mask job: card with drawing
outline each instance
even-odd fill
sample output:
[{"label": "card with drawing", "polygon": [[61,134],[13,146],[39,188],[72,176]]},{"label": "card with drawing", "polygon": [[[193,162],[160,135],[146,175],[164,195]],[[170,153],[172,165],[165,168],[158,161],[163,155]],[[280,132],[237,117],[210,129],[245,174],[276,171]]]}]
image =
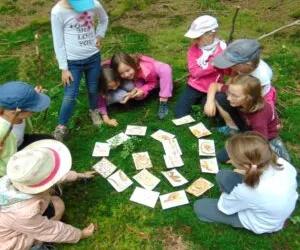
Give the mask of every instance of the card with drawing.
[{"label": "card with drawing", "polygon": [[114,174],[107,178],[108,182],[114,187],[117,192],[121,192],[128,188],[129,186],[133,184],[133,183],[128,177],[122,170],[118,170],[118,171],[114,173]]},{"label": "card with drawing", "polygon": [[141,126],[131,125],[127,125],[127,127],[125,133],[127,135],[144,136],[145,136],[147,128],[146,126]]},{"label": "card with drawing", "polygon": [[204,124],[200,122],[200,123],[190,127],[189,128],[194,135],[198,138],[206,136],[211,135],[211,132],[206,128]]},{"label": "card with drawing", "polygon": [[178,154],[175,154],[171,155],[165,155],[163,156],[164,158],[165,163],[168,169],[169,168],[174,168],[183,166],[184,164],[180,155]]},{"label": "card with drawing", "polygon": [[110,147],[108,143],[105,143],[97,142],[96,141],[95,146],[93,150],[92,156],[97,157],[108,157],[110,152]]},{"label": "card with drawing", "polygon": [[99,173],[102,177],[106,178],[114,172],[117,168],[115,165],[105,158],[102,159],[102,160],[95,164],[92,168]]},{"label": "card with drawing", "polygon": [[176,119],[174,119],[172,121],[176,126],[180,126],[181,125],[190,123],[195,122],[195,120],[191,115],[187,115],[180,118]]},{"label": "card with drawing", "polygon": [[219,170],[217,160],[214,156],[214,158],[204,159],[200,159],[200,165],[202,172],[207,173],[218,173]]},{"label": "card with drawing", "polygon": [[148,190],[152,190],[157,186],[160,181],[160,179],[155,176],[148,171],[149,170],[144,169],[139,172],[139,173],[132,177],[134,178],[138,183],[146,189]]},{"label": "card with drawing", "polygon": [[191,194],[192,194],[197,197],[201,195],[214,186],[212,183],[203,178],[199,178],[190,185],[185,191]]},{"label": "card with drawing", "polygon": [[130,199],[132,201],[149,207],[154,208],[155,206],[159,196],[159,192],[157,192],[145,189],[138,187],[136,187]]},{"label": "card with drawing", "polygon": [[173,169],[169,171],[162,171],[162,173],[168,180],[171,184],[171,185],[175,187],[183,185],[187,183],[188,181],[175,169]]},{"label": "card with drawing", "polygon": [[215,156],[215,149],[214,140],[200,139],[199,140],[199,155],[202,156]]},{"label": "card with drawing", "polygon": [[152,165],[150,157],[148,152],[141,152],[139,153],[133,153],[132,155],[135,166],[137,170],[139,170],[147,168],[152,168]]},{"label": "card with drawing", "polygon": [[178,191],[159,196],[161,204],[163,209],[166,209],[178,206],[184,205],[189,203],[188,199],[184,190],[180,190],[182,191]]},{"label": "card with drawing", "polygon": [[159,130],[157,131],[151,135],[151,137],[161,142],[165,141],[163,140],[168,140],[173,138],[176,136],[172,134],[162,130]]},{"label": "card with drawing", "polygon": [[182,151],[181,151],[180,147],[176,138],[171,138],[173,139],[165,140],[162,142],[166,155],[170,155],[177,154],[182,155]]},{"label": "card with drawing", "polygon": [[105,141],[110,145],[111,149],[112,148],[116,147],[122,144],[126,141],[130,139],[130,137],[124,133],[122,132],[118,134],[111,138]]}]

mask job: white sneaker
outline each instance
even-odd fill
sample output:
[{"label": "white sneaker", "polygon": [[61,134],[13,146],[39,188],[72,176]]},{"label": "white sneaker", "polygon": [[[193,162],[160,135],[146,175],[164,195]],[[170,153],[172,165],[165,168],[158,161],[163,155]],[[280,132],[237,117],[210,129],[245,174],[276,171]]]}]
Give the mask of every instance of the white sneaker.
[{"label": "white sneaker", "polygon": [[100,126],[103,122],[102,117],[101,119],[100,113],[98,109],[94,109],[96,110],[90,110],[89,112],[89,116],[91,119],[93,123],[93,125],[98,126]]}]

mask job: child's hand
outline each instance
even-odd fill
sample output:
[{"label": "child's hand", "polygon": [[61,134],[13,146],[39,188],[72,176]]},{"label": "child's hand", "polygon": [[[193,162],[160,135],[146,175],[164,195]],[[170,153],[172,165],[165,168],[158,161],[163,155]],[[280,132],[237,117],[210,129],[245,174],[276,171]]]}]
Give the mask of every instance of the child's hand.
[{"label": "child's hand", "polygon": [[101,47],[101,42],[102,38],[98,36],[96,38],[96,46],[99,50]]},{"label": "child's hand", "polygon": [[94,178],[94,177],[97,172],[95,171],[89,171],[82,173],[78,173],[77,176],[78,174],[78,178],[83,178],[81,179],[85,178],[83,179],[89,179]]},{"label": "child's hand", "polygon": [[72,75],[70,71],[68,70],[62,70],[62,77],[61,75],[62,79],[62,82],[64,86],[70,86],[70,82],[74,80]]},{"label": "child's hand", "polygon": [[44,93],[48,90],[42,88],[42,87],[43,86],[39,85],[34,88],[37,93]]},{"label": "child's hand", "polygon": [[122,104],[126,104],[131,98],[131,95],[132,94],[128,93],[123,96],[123,100],[119,102]]},{"label": "child's hand", "polygon": [[208,117],[212,117],[216,115],[216,106],[215,102],[211,102],[207,101],[204,107],[204,112]]},{"label": "child's hand", "polygon": [[110,126],[111,126],[115,127],[119,125],[116,119],[110,119],[107,115],[103,115],[103,118],[102,116],[104,123],[105,123],[109,125]]},{"label": "child's hand", "polygon": [[132,95],[131,99],[132,98],[136,98],[143,97],[144,96],[144,92],[140,89],[137,88],[136,91],[136,93]]},{"label": "child's hand", "polygon": [[82,230],[81,231],[81,239],[84,239],[89,237],[93,235],[95,230],[95,226],[92,222],[90,225]]}]

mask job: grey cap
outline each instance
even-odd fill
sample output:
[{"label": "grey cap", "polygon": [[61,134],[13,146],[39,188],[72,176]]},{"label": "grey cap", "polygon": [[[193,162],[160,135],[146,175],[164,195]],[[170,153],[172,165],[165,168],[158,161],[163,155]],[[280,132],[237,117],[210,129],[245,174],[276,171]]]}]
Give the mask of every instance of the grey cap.
[{"label": "grey cap", "polygon": [[229,68],[236,64],[243,63],[251,62],[255,58],[259,57],[260,53],[260,45],[258,41],[253,39],[238,39],[229,45],[223,52],[213,59],[213,65],[218,68],[222,69]]}]

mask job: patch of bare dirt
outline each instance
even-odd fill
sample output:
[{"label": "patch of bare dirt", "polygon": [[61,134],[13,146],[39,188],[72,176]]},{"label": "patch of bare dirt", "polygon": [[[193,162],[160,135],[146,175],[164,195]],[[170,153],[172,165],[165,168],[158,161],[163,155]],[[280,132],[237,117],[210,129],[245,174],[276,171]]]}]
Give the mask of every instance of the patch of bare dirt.
[{"label": "patch of bare dirt", "polygon": [[162,238],[162,240],[161,240],[165,250],[188,250],[190,246],[189,245],[188,243],[183,241],[182,237],[178,235],[174,232],[172,227],[164,227],[166,228],[162,228],[160,232],[159,232]]}]

